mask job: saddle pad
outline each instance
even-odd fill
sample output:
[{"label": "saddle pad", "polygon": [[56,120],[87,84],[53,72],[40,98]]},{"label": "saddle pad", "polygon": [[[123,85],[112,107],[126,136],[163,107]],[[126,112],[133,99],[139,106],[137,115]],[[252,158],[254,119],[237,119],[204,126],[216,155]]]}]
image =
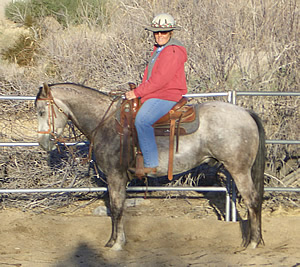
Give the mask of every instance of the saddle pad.
[{"label": "saddle pad", "polygon": [[[179,135],[186,135],[194,133],[198,129],[200,124],[199,115],[199,105],[194,105],[194,107],[196,115],[195,119],[191,122],[184,122],[180,123],[180,126]],[[155,127],[155,135],[158,136],[169,136],[170,132],[170,125],[168,124],[164,125]],[[175,132],[178,132],[177,125],[176,126]]]}]

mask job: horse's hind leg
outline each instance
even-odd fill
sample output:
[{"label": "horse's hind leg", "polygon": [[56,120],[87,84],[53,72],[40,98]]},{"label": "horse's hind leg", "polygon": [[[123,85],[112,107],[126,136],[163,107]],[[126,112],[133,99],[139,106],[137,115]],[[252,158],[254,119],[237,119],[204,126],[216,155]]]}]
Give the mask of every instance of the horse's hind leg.
[{"label": "horse's hind leg", "polygon": [[262,235],[261,230],[261,206],[258,201],[248,208],[248,218],[249,222],[248,227],[248,239],[245,240],[244,246],[246,247],[250,244],[251,248],[256,248],[259,244],[263,243]]},{"label": "horse's hind leg", "polygon": [[263,243],[262,235],[261,230],[261,217],[262,201],[262,197],[256,189],[253,182],[250,174],[244,174],[238,173],[240,174],[231,174],[242,197],[248,210],[248,226],[245,233],[243,233],[243,246],[247,247],[250,243],[251,248],[256,248],[259,244]]},{"label": "horse's hind leg", "polygon": [[109,240],[106,245],[106,247],[110,247],[114,250],[121,250],[126,241],[123,225],[123,216],[124,206],[126,195],[126,175],[123,176],[119,173],[113,173],[107,177],[109,194],[112,225],[112,231],[111,236]]}]

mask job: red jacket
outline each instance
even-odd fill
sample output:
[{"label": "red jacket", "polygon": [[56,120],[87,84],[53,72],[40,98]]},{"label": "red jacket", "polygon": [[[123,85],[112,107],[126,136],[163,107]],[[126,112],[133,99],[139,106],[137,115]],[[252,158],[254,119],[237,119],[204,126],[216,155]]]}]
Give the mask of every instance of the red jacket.
[{"label": "red jacket", "polygon": [[[148,65],[146,68],[144,74],[142,83],[134,90],[135,95],[141,98],[142,103],[151,98],[156,98],[178,102],[187,91],[186,80],[184,69],[184,64],[187,60],[187,54],[186,50],[183,46],[175,45],[169,45],[164,48],[160,53],[154,64],[150,77],[147,81],[148,69]],[[153,54],[156,49],[156,46],[152,53]]]}]

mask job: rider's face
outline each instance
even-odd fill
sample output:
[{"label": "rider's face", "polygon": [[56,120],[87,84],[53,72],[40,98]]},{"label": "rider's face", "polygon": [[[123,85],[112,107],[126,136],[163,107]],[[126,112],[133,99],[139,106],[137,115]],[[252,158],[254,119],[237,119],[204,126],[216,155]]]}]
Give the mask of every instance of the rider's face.
[{"label": "rider's face", "polygon": [[160,46],[162,46],[166,44],[170,39],[172,37],[173,31],[164,31],[160,32],[154,32],[154,36],[156,43]]}]

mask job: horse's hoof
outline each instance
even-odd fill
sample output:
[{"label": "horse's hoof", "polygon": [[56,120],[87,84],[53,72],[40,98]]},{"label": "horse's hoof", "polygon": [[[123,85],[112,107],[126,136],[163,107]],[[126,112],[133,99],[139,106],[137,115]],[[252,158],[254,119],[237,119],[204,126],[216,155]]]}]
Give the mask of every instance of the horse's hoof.
[{"label": "horse's hoof", "polygon": [[251,242],[247,240],[243,240],[241,244],[241,248],[242,246],[245,250],[247,248],[250,243]]},{"label": "horse's hoof", "polygon": [[258,243],[254,241],[251,241],[249,245],[250,248],[255,249],[258,247]]},{"label": "horse's hoof", "polygon": [[115,242],[111,240],[107,242],[105,246],[105,247],[112,248]]},{"label": "horse's hoof", "polygon": [[125,236],[124,234],[120,236],[122,237],[120,241],[116,240],[109,240],[105,246],[106,247],[107,247],[114,251],[119,251],[123,249],[123,245],[125,244]]},{"label": "horse's hoof", "polygon": [[259,246],[264,246],[265,244],[263,239],[258,240],[260,241],[254,241],[252,240],[249,245],[252,249],[254,249],[258,247]]},{"label": "horse's hoof", "polygon": [[119,251],[123,250],[122,245],[115,243],[111,248],[111,250],[115,251]]}]

